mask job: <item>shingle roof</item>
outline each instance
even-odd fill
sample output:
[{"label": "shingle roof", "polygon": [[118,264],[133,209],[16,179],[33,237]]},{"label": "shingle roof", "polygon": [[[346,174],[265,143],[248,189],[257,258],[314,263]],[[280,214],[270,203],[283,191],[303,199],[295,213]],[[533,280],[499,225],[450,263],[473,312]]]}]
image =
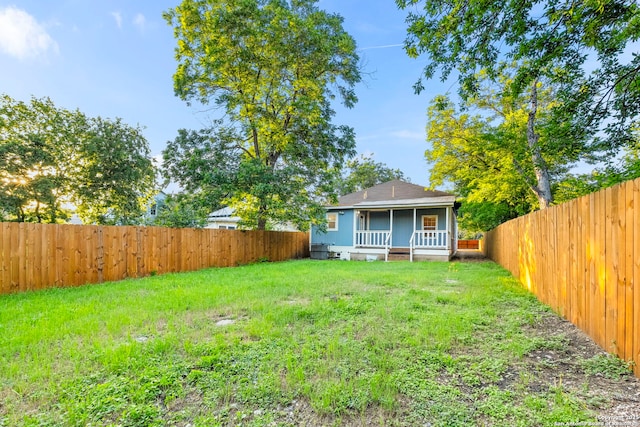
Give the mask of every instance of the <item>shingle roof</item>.
[{"label": "shingle roof", "polygon": [[455,195],[449,193],[436,190],[428,190],[423,186],[409,183],[399,180],[394,180],[359,191],[339,197],[337,206],[381,206],[431,204],[436,203],[453,204],[455,201]]}]

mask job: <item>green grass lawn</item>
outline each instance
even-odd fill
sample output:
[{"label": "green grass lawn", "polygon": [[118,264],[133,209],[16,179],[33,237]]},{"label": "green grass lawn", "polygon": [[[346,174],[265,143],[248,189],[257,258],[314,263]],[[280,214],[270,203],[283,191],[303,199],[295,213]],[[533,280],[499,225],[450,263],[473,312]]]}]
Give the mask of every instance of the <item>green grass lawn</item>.
[{"label": "green grass lawn", "polygon": [[215,426],[220,425],[266,426],[323,425],[463,426],[474,425],[552,425],[557,422],[577,422],[593,419],[583,398],[564,388],[562,383],[531,387],[534,373],[518,368],[527,354],[538,349],[558,349],[564,343],[556,337],[544,337],[527,331],[549,311],[519,287],[509,274],[493,263],[323,262],[306,260],[166,275],[71,289],[61,289],[0,297],[0,426],[31,425]]}]

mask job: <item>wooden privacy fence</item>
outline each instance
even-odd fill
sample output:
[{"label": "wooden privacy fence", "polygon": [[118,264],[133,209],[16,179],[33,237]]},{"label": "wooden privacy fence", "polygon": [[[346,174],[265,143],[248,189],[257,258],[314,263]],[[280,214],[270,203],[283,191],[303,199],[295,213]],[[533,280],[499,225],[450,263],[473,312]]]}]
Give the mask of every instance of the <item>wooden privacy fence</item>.
[{"label": "wooden privacy fence", "polygon": [[307,233],[293,232],[222,230],[204,229],[178,229],[154,227],[116,226],[88,226],[21,223],[0,223],[0,294],[57,287],[71,286],[172,272],[190,271],[210,267],[227,267],[261,260],[278,261],[309,256],[309,241]]},{"label": "wooden privacy fence", "polygon": [[634,373],[640,377],[640,178],[508,222],[485,234],[485,254],[507,269],[541,300],[592,337],[601,347],[625,360],[635,362]]}]

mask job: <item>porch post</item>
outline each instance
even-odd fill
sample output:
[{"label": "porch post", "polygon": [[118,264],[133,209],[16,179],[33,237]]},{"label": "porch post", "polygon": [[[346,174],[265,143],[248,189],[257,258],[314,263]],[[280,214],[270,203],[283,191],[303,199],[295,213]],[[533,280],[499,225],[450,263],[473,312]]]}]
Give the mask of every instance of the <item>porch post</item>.
[{"label": "porch post", "polygon": [[417,213],[417,208],[414,208],[413,211],[413,222],[412,231],[412,235],[415,234],[416,229]]},{"label": "porch post", "polygon": [[354,209],[353,214],[354,212],[353,219],[353,231],[352,246],[355,248],[357,245],[356,237],[357,233],[357,228],[358,220],[360,213],[359,211]]},{"label": "porch post", "polygon": [[450,222],[450,212],[451,208],[447,207],[446,210],[446,230],[448,231],[447,236],[447,250],[449,250],[450,252],[451,246],[451,239],[454,237],[450,234],[452,233],[451,228],[452,228]]},{"label": "porch post", "polygon": [[413,223],[411,229],[412,229],[410,241],[410,261],[413,262],[413,255],[415,243],[415,233],[416,229],[417,213],[417,208],[414,207],[413,212]]},{"label": "porch post", "polygon": [[[393,209],[390,209],[390,230],[389,228],[391,235],[393,231]],[[392,240],[391,243],[390,241],[391,245],[392,245]]]}]

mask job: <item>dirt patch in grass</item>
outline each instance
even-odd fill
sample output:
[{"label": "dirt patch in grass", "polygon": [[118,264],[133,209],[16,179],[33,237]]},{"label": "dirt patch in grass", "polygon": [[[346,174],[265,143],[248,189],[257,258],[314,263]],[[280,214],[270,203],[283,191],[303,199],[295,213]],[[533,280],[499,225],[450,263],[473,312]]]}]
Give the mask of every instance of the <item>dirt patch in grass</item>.
[{"label": "dirt patch in grass", "polygon": [[[640,426],[640,380],[630,373],[622,374],[605,366],[598,372],[588,372],[588,361],[611,358],[591,338],[569,322],[550,312],[543,312],[534,324],[523,327],[525,334],[541,338],[544,345],[529,352],[519,361],[507,367],[498,380],[490,384],[479,384],[471,386],[445,370],[441,371],[436,379],[438,383],[457,388],[461,394],[458,398],[464,401],[467,406],[481,405],[476,399],[483,394],[481,390],[496,386],[505,393],[517,393],[519,388],[525,387],[524,394],[534,396],[549,396],[549,390],[556,389],[578,397],[603,425]],[[319,415],[308,402],[303,399],[296,401],[282,411],[282,417],[277,420],[289,425],[324,426],[339,425],[343,426],[396,425],[406,425],[406,415],[412,412],[412,396],[398,396],[398,406],[392,411],[386,411],[378,407],[371,407],[357,416],[336,417]],[[467,354],[457,353],[456,358],[474,355],[471,348]],[[480,422],[484,419],[480,413],[474,417],[475,422]],[[487,417],[485,425],[496,425]]]},{"label": "dirt patch in grass", "polygon": [[[546,313],[534,325],[526,328],[528,333],[548,339],[556,337],[558,348],[542,348],[531,351],[524,358],[523,365],[517,368],[532,373],[535,377],[528,386],[533,390],[547,388],[551,385],[560,385],[582,397],[590,409],[595,412],[600,420],[615,419],[621,423],[627,422],[631,425],[640,425],[640,380],[630,373],[621,374],[613,359],[590,338],[586,334],[569,322],[551,313]],[[597,364],[593,370],[588,368],[595,362],[603,361],[599,370]],[[609,359],[613,367],[607,365]]]}]

